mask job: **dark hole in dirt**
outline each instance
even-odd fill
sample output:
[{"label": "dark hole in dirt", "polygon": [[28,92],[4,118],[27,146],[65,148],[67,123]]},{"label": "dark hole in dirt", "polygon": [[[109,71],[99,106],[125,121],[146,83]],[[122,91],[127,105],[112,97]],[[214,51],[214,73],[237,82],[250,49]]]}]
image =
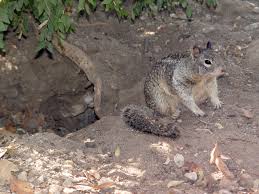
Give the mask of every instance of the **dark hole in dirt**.
[{"label": "dark hole in dirt", "polygon": [[34,36],[30,36],[25,40],[17,41],[16,35],[12,33],[8,33],[6,46],[8,54],[0,53],[0,64],[1,68],[0,77],[0,127],[4,127],[8,131],[21,134],[27,133],[31,134],[46,131],[58,134],[60,136],[64,136],[69,133],[74,132],[95,122],[98,118],[95,113],[93,100],[94,96],[94,86],[88,79],[83,70],[71,61],[54,50],[53,56],[49,52],[41,51],[36,56],[35,52],[38,42]]},{"label": "dark hole in dirt", "polygon": [[51,129],[60,136],[64,136],[69,133],[74,132],[86,126],[95,122],[98,118],[94,110],[93,95],[94,97],[94,87],[95,86],[91,85],[85,88],[81,91],[73,93],[71,92],[55,95],[50,97],[44,102],[40,106],[39,110],[44,116],[46,124],[46,127]]}]

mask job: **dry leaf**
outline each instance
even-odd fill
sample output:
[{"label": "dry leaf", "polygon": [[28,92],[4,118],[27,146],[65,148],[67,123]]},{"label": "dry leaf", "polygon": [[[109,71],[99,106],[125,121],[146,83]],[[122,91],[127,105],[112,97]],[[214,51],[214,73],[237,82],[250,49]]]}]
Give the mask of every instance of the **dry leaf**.
[{"label": "dry leaf", "polygon": [[241,109],[243,113],[243,116],[249,119],[252,119],[254,116],[252,112],[248,110],[244,109]]},{"label": "dry leaf", "polygon": [[86,177],[90,179],[90,180],[97,179],[98,180],[102,177],[100,175],[96,170],[92,169],[86,172]]},{"label": "dry leaf", "polygon": [[94,186],[92,187],[96,190],[100,190],[104,189],[109,188],[115,184],[112,182],[105,182],[107,183],[103,183],[99,185]]},{"label": "dry leaf", "polygon": [[218,169],[227,177],[231,179],[235,178],[234,177],[233,173],[229,171],[228,167],[226,165],[220,157],[217,157],[215,161],[215,163]]},{"label": "dry leaf", "polygon": [[184,181],[180,181],[174,180],[172,181],[170,181],[167,185],[168,188],[175,187],[183,183],[184,183]]},{"label": "dry leaf", "polygon": [[7,149],[6,148],[0,147],[0,158],[2,158],[5,154],[7,151]]},{"label": "dry leaf", "polygon": [[11,191],[16,193],[17,194],[33,194],[34,192],[29,183],[28,182],[19,180],[13,176],[10,183],[10,189]]},{"label": "dry leaf", "polygon": [[12,172],[16,172],[18,171],[18,167],[13,163],[7,160],[3,159],[1,160],[0,161],[0,185],[10,181],[12,177]]},{"label": "dry leaf", "polygon": [[222,124],[218,123],[215,123],[215,126],[219,129],[223,129],[224,128]]},{"label": "dry leaf", "polygon": [[76,184],[78,185],[74,185],[73,188],[79,191],[94,191],[93,188],[93,187],[87,185],[81,184]]},{"label": "dry leaf", "polygon": [[220,157],[224,160],[230,160],[231,158],[225,155],[221,154]]},{"label": "dry leaf", "polygon": [[115,150],[115,157],[119,157],[120,155],[120,147],[118,145]]},{"label": "dry leaf", "polygon": [[215,159],[218,157],[220,157],[220,153],[221,155],[218,145],[218,143],[216,143],[213,149],[210,154],[210,164],[211,164],[215,163]]},{"label": "dry leaf", "polygon": [[12,123],[8,121],[5,125],[4,128],[5,130],[11,132],[12,133],[16,133],[16,129]]},{"label": "dry leaf", "polygon": [[223,178],[224,176],[222,172],[220,171],[212,173],[211,174],[211,178],[212,176],[213,180],[217,181]]},{"label": "dry leaf", "polygon": [[257,180],[254,180],[253,185],[253,190],[255,191],[259,191],[259,179],[255,179]]}]

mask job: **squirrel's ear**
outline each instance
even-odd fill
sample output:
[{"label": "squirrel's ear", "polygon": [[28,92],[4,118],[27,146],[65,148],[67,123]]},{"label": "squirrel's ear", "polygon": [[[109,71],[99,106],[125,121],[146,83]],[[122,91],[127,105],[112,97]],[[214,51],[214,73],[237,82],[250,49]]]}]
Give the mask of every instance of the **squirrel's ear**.
[{"label": "squirrel's ear", "polygon": [[192,49],[192,55],[194,58],[199,56],[201,54],[201,50],[198,46],[194,46]]},{"label": "squirrel's ear", "polygon": [[212,49],[212,45],[210,41],[208,41],[207,44],[207,49]]}]

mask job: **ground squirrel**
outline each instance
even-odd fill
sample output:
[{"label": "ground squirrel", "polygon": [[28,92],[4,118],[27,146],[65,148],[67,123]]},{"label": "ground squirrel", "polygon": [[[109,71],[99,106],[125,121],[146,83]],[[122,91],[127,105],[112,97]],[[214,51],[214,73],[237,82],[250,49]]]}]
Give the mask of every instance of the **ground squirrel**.
[{"label": "ground squirrel", "polygon": [[173,137],[177,137],[180,133],[175,124],[175,119],[179,117],[180,113],[179,105],[182,104],[192,111],[196,116],[203,116],[206,114],[197,106],[208,98],[216,109],[221,107],[222,104],[218,96],[218,91],[217,78],[224,74],[223,68],[220,66],[217,54],[212,48],[211,42],[208,42],[205,48],[201,48],[197,46],[192,47],[191,52],[183,54],[176,54],[167,56],[156,63],[149,74],[146,78],[144,86],[144,93],[147,106],[128,105],[122,110],[121,115],[124,122],[133,128],[140,131],[152,133],[158,135]]}]

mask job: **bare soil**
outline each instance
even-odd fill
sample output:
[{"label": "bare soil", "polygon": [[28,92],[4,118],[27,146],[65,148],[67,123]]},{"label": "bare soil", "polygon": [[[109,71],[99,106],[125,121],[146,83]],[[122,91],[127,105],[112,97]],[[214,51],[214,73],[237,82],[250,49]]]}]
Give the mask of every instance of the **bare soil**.
[{"label": "bare soil", "polygon": [[[228,1],[219,1],[220,5],[215,12],[204,9],[198,4],[194,3],[195,9],[193,21],[189,22],[185,20],[172,18],[167,12],[151,18],[144,15],[133,24],[127,21],[118,22],[114,17],[107,18],[103,13],[98,11],[90,17],[90,22],[84,19],[80,19],[77,24],[77,32],[69,37],[69,41],[81,48],[90,56],[96,66],[99,73],[110,89],[103,101],[102,114],[98,121],[86,127],[71,133],[62,138],[50,132],[38,133],[31,135],[9,135],[0,131],[2,148],[10,144],[12,139],[17,146],[13,154],[7,154],[2,157],[16,164],[21,172],[26,172],[26,179],[38,193],[70,193],[130,193],[188,193],[192,194],[213,193],[251,193],[259,177],[259,68],[258,63],[259,57],[259,24],[259,5],[257,1],[226,0]],[[181,137],[175,140],[134,131],[126,126],[118,116],[121,108],[130,103],[139,104],[144,104],[143,91],[143,80],[154,62],[160,58],[174,52],[184,51],[194,44],[205,44],[209,39],[222,55],[222,61],[229,75],[219,79],[220,97],[224,104],[222,109],[214,110],[209,101],[200,107],[208,114],[203,118],[198,118],[185,108],[178,122],[181,133]],[[28,59],[33,49],[34,44],[28,45],[25,40],[18,45],[27,45],[29,53],[21,53],[18,62],[24,55],[27,66],[22,66],[17,69],[26,68],[26,71],[14,71],[1,77],[2,106],[10,111],[15,112],[21,111],[27,102],[34,102],[32,106],[38,108],[48,99],[58,93],[63,95],[70,96],[74,94],[81,94],[60,104],[69,102],[69,107],[73,107],[74,103],[93,88],[86,78],[69,60],[63,58],[56,53],[55,59],[51,60],[44,56],[39,59]],[[217,170],[215,166],[209,163],[211,151],[217,142],[222,152],[228,159],[224,160],[230,170],[235,176],[235,180],[224,185],[222,180],[217,181],[211,180],[210,175]],[[203,169],[205,181],[191,181],[184,176],[189,167],[191,162]],[[178,167],[174,161],[174,157],[177,153],[183,155],[185,160],[185,167]],[[168,189],[167,184],[173,180],[182,180],[186,182]],[[67,176],[64,172],[64,166],[66,161],[71,161],[73,165]],[[19,84],[28,89],[24,93],[19,92]],[[52,109],[45,109],[45,116],[58,108]],[[55,100],[44,107],[57,106]],[[112,186],[99,186],[105,182],[112,182]],[[10,192],[7,183],[2,192]],[[75,177],[85,177],[84,181],[78,181]],[[80,120],[76,120],[77,124],[90,115],[87,115]],[[73,125],[73,122],[65,123],[65,127]],[[70,127],[63,135],[74,130]],[[243,178],[243,174],[249,175],[250,179]],[[43,181],[37,181],[41,176],[45,176]],[[11,85],[15,85],[16,91],[12,89]],[[94,189],[93,184],[101,187]],[[27,63],[33,60],[33,66]],[[89,187],[74,186],[80,184]],[[91,178],[85,174],[91,173]],[[43,86],[49,84],[50,88]],[[57,166],[56,170],[51,167]]]}]

